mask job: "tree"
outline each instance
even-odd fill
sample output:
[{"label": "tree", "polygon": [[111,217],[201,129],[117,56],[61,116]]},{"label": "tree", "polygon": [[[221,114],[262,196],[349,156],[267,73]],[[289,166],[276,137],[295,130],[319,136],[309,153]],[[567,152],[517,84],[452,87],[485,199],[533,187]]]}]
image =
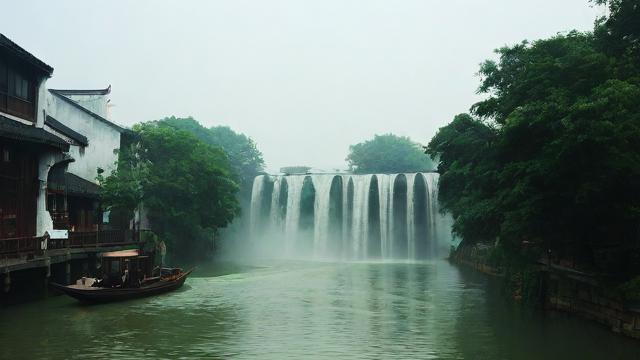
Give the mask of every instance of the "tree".
[{"label": "tree", "polygon": [[494,194],[497,190],[497,172],[495,168],[495,149],[494,144],[497,138],[497,130],[468,114],[461,114],[456,116],[450,124],[440,129],[436,135],[430,142],[426,149],[429,154],[439,158],[438,170],[441,174],[438,198],[442,209],[455,215],[456,220],[453,226],[453,231],[468,243],[492,241],[498,235],[498,231],[501,220],[501,214],[497,209],[496,199],[486,194]]},{"label": "tree", "polygon": [[356,173],[400,173],[430,171],[434,169],[432,161],[424,154],[420,145],[412,141],[407,137],[403,137],[390,134],[383,135],[375,135],[373,139],[350,146],[350,152],[346,159],[351,170]]},{"label": "tree", "polygon": [[138,137],[138,142],[125,150],[118,160],[118,170],[101,180],[103,201],[108,208],[121,208],[137,206],[140,200],[148,212],[152,228],[159,236],[167,241],[170,249],[178,257],[183,258],[196,257],[204,253],[210,243],[211,236],[216,230],[229,224],[238,212],[238,204],[236,198],[237,186],[231,177],[231,170],[227,156],[221,149],[210,146],[200,141],[193,134],[154,122],[135,125],[133,129]]},{"label": "tree", "polygon": [[244,196],[250,196],[253,180],[256,176],[264,170],[264,163],[263,156],[252,139],[241,133],[237,133],[227,126],[216,126],[207,129],[194,119],[190,117],[184,118],[169,117],[156,122],[159,124],[190,132],[203,142],[210,145],[222,148],[226,153],[230,161],[234,176],[240,186],[241,192]]},{"label": "tree", "polygon": [[637,245],[640,220],[640,105],[640,72],[637,57],[629,56],[637,50],[635,26],[628,19],[638,12],[638,7],[629,6],[633,1],[608,1],[612,16],[597,23],[594,32],[586,33],[575,32],[498,49],[499,61],[487,61],[479,68],[482,81],[478,92],[489,96],[471,107],[474,118],[467,115],[456,117],[453,122],[440,130],[427,147],[427,152],[439,161],[441,191],[440,198],[444,208],[452,212],[455,221],[454,228],[467,242],[497,240],[514,254],[521,250],[523,243],[533,244],[538,256],[550,249],[556,256],[572,258],[585,266],[625,277],[638,271],[640,249]]}]

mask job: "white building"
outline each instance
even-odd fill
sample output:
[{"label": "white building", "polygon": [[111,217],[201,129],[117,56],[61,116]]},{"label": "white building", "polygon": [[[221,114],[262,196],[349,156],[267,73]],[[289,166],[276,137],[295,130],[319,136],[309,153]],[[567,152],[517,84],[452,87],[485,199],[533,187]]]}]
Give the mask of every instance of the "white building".
[{"label": "white building", "polygon": [[96,231],[102,220],[101,214],[97,211],[99,190],[96,179],[99,169],[103,169],[105,177],[113,171],[118,157],[119,150],[130,138],[131,131],[116,124],[108,119],[108,106],[111,87],[105,89],[91,90],[57,90],[51,89],[47,92],[45,130],[64,138],[70,145],[69,155],[75,160],[67,165],[66,172],[60,170],[53,174],[49,187],[53,197],[63,189],[65,193],[49,203],[50,211],[63,216],[53,215],[57,228],[62,227],[77,231]]},{"label": "white building", "polygon": [[[137,239],[128,228],[128,219],[125,219],[124,227],[102,226],[102,215],[99,211],[99,187],[95,180],[101,167],[107,175],[113,170],[121,147],[133,139],[132,132],[110,121],[108,113],[110,87],[102,90],[47,90],[46,82],[53,72],[52,68],[0,33],[0,276],[4,285],[2,292],[10,292],[11,272],[38,267],[46,268],[44,275],[48,278],[53,270],[51,264],[65,263],[67,279],[71,273],[72,261],[83,260],[85,267],[90,265],[90,255],[135,244]],[[58,229],[69,230],[68,234],[54,231]]]},{"label": "white building", "polygon": [[114,168],[114,164],[118,157],[118,152],[122,143],[122,135],[131,132],[107,119],[107,105],[109,101],[110,87],[98,90],[48,90],[47,97],[45,126],[49,131],[56,132],[56,121],[61,124],[86,137],[87,143],[70,141],[70,154],[75,161],[69,164],[67,171],[87,180],[95,183],[98,168],[103,169],[108,175]]}]

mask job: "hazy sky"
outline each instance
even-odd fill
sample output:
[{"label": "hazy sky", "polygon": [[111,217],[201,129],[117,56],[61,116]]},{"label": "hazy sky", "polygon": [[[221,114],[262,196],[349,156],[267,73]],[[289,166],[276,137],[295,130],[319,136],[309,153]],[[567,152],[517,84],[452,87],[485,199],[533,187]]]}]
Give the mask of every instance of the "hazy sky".
[{"label": "hazy sky", "polygon": [[425,143],[457,113],[464,112],[479,98],[474,93],[480,81],[476,75],[480,61],[494,57],[492,49],[526,39],[535,39],[574,29],[589,30],[603,9],[591,7],[588,0],[451,0],[445,1],[411,0],[377,1],[320,0],[134,1],[33,1],[23,0],[4,3],[0,31],[54,68],[54,74],[48,83],[50,88],[102,88],[112,84],[113,120],[124,125],[171,116],[192,116],[206,126],[227,125],[252,137],[263,153],[269,169],[274,170],[287,165],[307,165],[326,169],[344,167],[348,146],[379,134],[391,132]]}]

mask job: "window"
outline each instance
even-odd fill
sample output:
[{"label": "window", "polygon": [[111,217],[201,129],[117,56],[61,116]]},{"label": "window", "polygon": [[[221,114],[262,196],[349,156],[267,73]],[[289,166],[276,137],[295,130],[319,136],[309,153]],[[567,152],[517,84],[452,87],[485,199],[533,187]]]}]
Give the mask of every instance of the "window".
[{"label": "window", "polygon": [[5,63],[0,60],[0,92],[1,92],[5,89],[7,89],[7,67]]},{"label": "window", "polygon": [[15,76],[15,90],[14,94],[15,96],[25,100],[29,100],[28,85],[29,85],[28,81],[16,73]]},{"label": "window", "polygon": [[0,60],[0,111],[15,115],[27,120],[34,120],[35,116],[35,89],[33,81],[28,71],[13,67],[12,64]]},{"label": "window", "polygon": [[8,69],[8,83],[9,85],[8,90],[8,94],[26,101],[30,101],[29,86],[29,82],[24,76],[12,69]]}]

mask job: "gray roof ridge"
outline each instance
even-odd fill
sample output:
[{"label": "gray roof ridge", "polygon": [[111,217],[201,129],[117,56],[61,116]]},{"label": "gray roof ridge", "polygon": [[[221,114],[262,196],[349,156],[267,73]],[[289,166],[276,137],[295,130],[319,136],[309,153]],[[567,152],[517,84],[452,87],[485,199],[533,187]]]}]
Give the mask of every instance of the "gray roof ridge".
[{"label": "gray roof ridge", "polygon": [[87,137],[76,131],[70,128],[53,117],[49,115],[46,115],[45,124],[49,126],[55,130],[58,131],[66,136],[85,146],[89,145]]},{"label": "gray roof ridge", "polygon": [[53,68],[38,58],[4,35],[5,34],[0,33],[0,47],[3,47],[13,52],[20,57],[21,57],[32,65],[38,68],[49,76],[53,73]]},{"label": "gray roof ridge", "polygon": [[126,132],[129,130],[99,115],[88,109],[59,92],[59,90],[49,89],[49,92],[53,94],[58,97],[64,101],[81,110],[95,118],[110,126],[114,128],[120,132]]},{"label": "gray roof ridge", "polygon": [[49,89],[58,92],[59,94],[66,95],[105,95],[110,94],[111,90],[111,86],[110,84],[107,88],[103,89]]}]

